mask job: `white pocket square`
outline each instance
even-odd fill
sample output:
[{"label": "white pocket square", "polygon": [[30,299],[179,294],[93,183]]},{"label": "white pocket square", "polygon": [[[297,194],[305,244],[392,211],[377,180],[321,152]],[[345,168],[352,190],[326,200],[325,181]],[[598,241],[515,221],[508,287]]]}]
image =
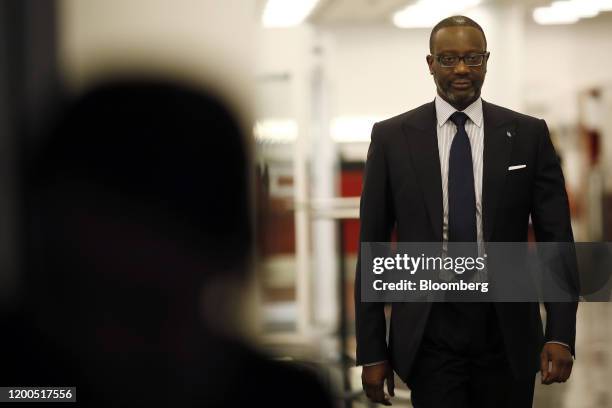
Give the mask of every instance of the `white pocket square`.
[{"label": "white pocket square", "polygon": [[520,165],[516,165],[508,167],[508,171],[510,171],[526,168],[526,165],[524,164]]}]

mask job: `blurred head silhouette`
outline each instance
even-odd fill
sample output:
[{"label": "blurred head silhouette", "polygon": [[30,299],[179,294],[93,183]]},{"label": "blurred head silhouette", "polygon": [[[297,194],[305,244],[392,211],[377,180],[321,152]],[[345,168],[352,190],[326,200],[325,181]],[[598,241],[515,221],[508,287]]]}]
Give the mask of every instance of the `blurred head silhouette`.
[{"label": "blurred head silhouette", "polygon": [[[19,346],[27,357],[37,350],[36,367],[28,367],[22,380],[38,370],[51,374],[36,377],[39,383],[77,385],[77,399],[89,406],[161,405],[172,406],[244,406],[261,400],[270,406],[285,405],[290,398],[293,406],[331,406],[326,391],[310,373],[273,362],[237,340],[219,335],[202,323],[202,304],[213,304],[216,313],[226,305],[239,302],[234,293],[219,289],[212,281],[230,277],[239,280],[247,279],[253,242],[249,180],[250,159],[239,123],[223,101],[213,94],[165,80],[124,80],[103,83],[81,95],[68,105],[28,167],[25,185],[27,212],[27,317],[48,342]],[[71,361],[73,368],[60,378],[56,368]],[[52,345],[58,352],[55,361],[48,359]],[[16,356],[14,366],[23,367]]]},{"label": "blurred head silhouette", "polygon": [[[31,163],[25,184],[28,208],[27,283],[31,314],[48,336],[71,350],[83,368],[83,378],[91,383],[106,382],[106,387],[127,380],[166,384],[173,381],[159,374],[170,375],[178,366],[191,364],[202,346],[200,332],[202,289],[211,279],[228,276],[246,278],[252,243],[252,229],[248,183],[249,158],[237,119],[220,99],[210,94],[168,81],[127,79],[104,83],[86,92],[68,105]],[[156,373],[146,379],[146,372]]]}]

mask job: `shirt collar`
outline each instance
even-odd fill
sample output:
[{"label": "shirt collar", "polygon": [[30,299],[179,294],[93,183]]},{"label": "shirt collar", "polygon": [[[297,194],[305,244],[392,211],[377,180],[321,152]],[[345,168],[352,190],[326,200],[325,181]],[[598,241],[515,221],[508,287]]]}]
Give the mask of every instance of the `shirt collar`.
[{"label": "shirt collar", "polygon": [[[435,106],[438,126],[440,127],[445,124],[453,113],[457,111],[454,107],[438,95],[435,96]],[[481,127],[483,118],[482,101],[481,96],[479,98],[462,111],[466,114],[469,118],[477,127]]]}]

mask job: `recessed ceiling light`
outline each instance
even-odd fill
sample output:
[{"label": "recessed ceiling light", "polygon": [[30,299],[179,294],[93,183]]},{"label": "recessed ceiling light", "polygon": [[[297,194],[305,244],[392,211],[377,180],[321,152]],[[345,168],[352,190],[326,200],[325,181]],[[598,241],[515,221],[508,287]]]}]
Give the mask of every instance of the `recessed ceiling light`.
[{"label": "recessed ceiling light", "polygon": [[318,0],[268,0],[264,9],[262,17],[262,23],[265,28],[275,28],[296,26],[302,23],[309,15],[317,4]]}]

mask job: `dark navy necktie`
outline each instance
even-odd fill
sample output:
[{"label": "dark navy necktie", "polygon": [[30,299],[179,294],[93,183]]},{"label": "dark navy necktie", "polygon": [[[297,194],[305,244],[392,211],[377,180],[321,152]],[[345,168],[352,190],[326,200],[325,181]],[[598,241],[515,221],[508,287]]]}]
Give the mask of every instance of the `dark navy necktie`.
[{"label": "dark navy necktie", "polygon": [[449,232],[448,241],[453,242],[476,242],[477,238],[476,221],[476,210],[474,180],[472,157],[470,142],[465,127],[465,123],[468,117],[464,112],[456,112],[451,115],[450,119],[458,128],[451,145],[449,160],[448,181],[448,224]]}]

